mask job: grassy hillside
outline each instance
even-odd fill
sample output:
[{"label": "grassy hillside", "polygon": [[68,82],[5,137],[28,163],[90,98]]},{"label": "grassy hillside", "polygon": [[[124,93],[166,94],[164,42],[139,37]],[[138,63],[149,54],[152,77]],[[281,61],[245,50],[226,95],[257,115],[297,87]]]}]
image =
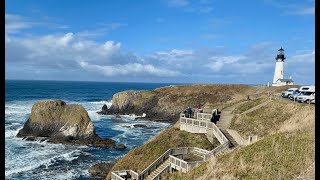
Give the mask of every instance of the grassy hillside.
[{"label": "grassy hillside", "polygon": [[[162,132],[142,146],[136,148],[132,150],[126,155],[117,161],[117,163],[113,166],[111,171],[122,170],[127,169],[131,169],[137,172],[141,172],[143,170],[148,166],[162,154],[170,148],[179,147],[199,147],[204,149],[211,150],[220,144],[217,140],[213,145],[209,142],[204,134],[193,134],[185,131],[181,131],[176,128],[168,128]],[[110,172],[107,178],[110,179]]]},{"label": "grassy hillside", "polygon": [[279,100],[274,100],[266,106],[259,109],[253,112],[234,118],[234,122],[231,128],[236,130],[242,135],[256,134],[265,137],[255,143],[245,147],[241,147],[227,154],[220,155],[216,158],[202,165],[188,173],[184,174],[179,172],[168,175],[165,179],[243,179],[295,179],[300,175],[307,171],[310,177],[314,177],[314,171],[306,170],[310,167],[313,167],[315,160],[315,110],[313,105],[295,103]]},{"label": "grassy hillside", "polygon": [[[230,129],[233,129],[239,132],[239,134],[245,137],[249,135],[258,135],[259,137],[274,133],[280,130],[280,128],[286,128],[283,126],[292,126],[291,123],[284,122],[292,118],[298,121],[300,120],[296,117],[302,118],[306,118],[306,116],[314,116],[314,107],[307,104],[294,103],[281,100],[274,100],[266,105],[252,112],[238,116],[234,116]],[[241,107],[237,108],[241,110]],[[303,124],[300,125],[303,126]]]},{"label": "grassy hillside", "polygon": [[265,102],[269,100],[268,98],[258,98],[260,99],[256,99],[250,100],[242,104],[242,105],[235,109],[233,113],[235,114],[239,114],[244,112],[252,108]]},{"label": "grassy hillside", "polygon": [[186,174],[180,173],[175,173],[166,177],[166,179],[246,179],[290,179],[297,176],[307,168],[313,164],[315,156],[314,132],[308,132],[306,133],[301,131],[297,133],[282,133],[269,136],[251,145],[237,150],[231,153],[219,156],[216,158]]}]

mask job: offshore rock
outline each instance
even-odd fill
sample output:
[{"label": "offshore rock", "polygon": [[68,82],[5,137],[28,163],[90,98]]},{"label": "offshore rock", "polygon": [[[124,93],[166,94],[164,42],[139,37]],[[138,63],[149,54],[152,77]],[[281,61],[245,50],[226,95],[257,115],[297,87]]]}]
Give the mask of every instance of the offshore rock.
[{"label": "offshore rock", "polygon": [[96,112],[99,114],[106,114],[108,110],[108,108],[106,104],[104,104],[101,110],[102,111]]},{"label": "offshore rock", "polygon": [[67,105],[64,101],[60,100],[45,100],[37,102],[33,105],[31,113],[28,119],[21,130],[18,132],[17,137],[22,137],[27,140],[34,140],[40,137],[45,138],[49,141],[47,142],[70,144],[85,145],[101,147],[115,147],[116,143],[112,139],[106,138],[101,138],[95,133],[95,129],[93,124],[91,120],[88,115],[87,111],[80,105],[73,104]]}]

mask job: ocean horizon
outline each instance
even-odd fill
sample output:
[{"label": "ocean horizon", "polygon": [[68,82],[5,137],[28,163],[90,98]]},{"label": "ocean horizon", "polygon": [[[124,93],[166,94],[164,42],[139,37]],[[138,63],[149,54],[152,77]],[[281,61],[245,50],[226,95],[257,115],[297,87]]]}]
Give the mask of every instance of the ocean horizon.
[{"label": "ocean horizon", "polygon": [[242,84],[252,86],[264,86],[268,84],[263,84],[245,83],[192,83],[174,82],[137,82],[130,82],[112,81],[89,81],[71,80],[37,80],[25,79],[27,80],[21,79],[5,79],[5,81],[45,81],[62,82],[84,82],[91,83],[89,82],[96,83],[125,83],[129,84],[132,83],[149,84],[165,84],[166,86],[171,85],[184,85],[201,84]]}]

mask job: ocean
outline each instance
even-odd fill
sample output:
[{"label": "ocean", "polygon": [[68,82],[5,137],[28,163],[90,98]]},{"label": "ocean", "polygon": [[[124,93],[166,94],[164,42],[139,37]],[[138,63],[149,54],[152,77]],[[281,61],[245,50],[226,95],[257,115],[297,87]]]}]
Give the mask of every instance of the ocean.
[{"label": "ocean", "polygon": [[[156,83],[119,83],[97,82],[77,82],[57,81],[5,80],[5,179],[60,179],[91,179],[88,170],[91,165],[102,162],[110,162],[124,155],[130,150],[141,145],[149,139],[165,128],[169,127],[170,123],[140,120],[136,120],[129,116],[122,116],[118,117],[111,115],[100,115],[96,113],[105,103],[109,108],[112,103],[112,95],[118,92],[126,90],[149,90],[174,84]],[[16,135],[23,126],[31,112],[32,105],[36,102],[45,99],[60,99],[68,103],[81,104],[87,111],[96,129],[96,133],[101,137],[113,138],[117,143],[124,143],[127,149],[121,150],[83,146],[56,144],[51,144],[46,142],[26,141],[16,137]],[[156,127],[155,129],[132,128],[124,127],[133,125],[136,124],[143,124]]]}]

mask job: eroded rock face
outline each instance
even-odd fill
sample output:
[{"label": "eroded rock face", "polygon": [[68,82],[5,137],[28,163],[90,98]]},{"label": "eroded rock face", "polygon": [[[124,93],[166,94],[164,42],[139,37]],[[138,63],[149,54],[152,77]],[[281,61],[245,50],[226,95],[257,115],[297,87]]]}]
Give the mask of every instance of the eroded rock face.
[{"label": "eroded rock face", "polygon": [[115,163],[116,162],[111,162],[113,163],[99,163],[94,165],[90,167],[89,172],[94,178],[101,178],[105,179],[105,178]]},{"label": "eroded rock face", "polygon": [[151,107],[156,105],[157,103],[157,97],[155,92],[151,91],[134,91],[130,90],[128,91],[124,91],[113,95],[112,104],[112,105],[109,110],[103,109],[109,114],[113,114],[117,113],[122,114],[126,114],[135,113],[136,115],[140,115],[144,113],[148,113],[145,111],[150,111],[150,108],[147,109],[146,107]]},{"label": "eroded rock face", "polygon": [[44,138],[44,137],[48,139],[48,142],[57,143],[75,144],[84,145],[89,145],[101,147],[115,147],[116,143],[112,139],[106,138],[104,139],[99,137],[95,132],[94,126],[86,110],[80,105],[73,104],[67,105],[64,101],[60,100],[47,100],[43,101],[40,101],[34,104],[30,115],[23,128],[18,132],[17,137],[23,137],[28,140],[36,139],[38,137]]},{"label": "eroded rock face", "polygon": [[111,107],[108,109],[104,108],[98,113],[103,114],[134,114],[140,117],[143,113],[147,113],[144,119],[170,121],[178,120],[180,112],[183,112],[188,106],[192,107],[196,107],[200,106],[203,107],[207,104],[216,106],[216,104],[227,103],[238,100],[244,97],[243,93],[250,88],[246,85],[229,85],[217,84],[215,85],[192,85],[170,86],[148,91],[132,91],[132,90],[120,92],[113,95]]}]

